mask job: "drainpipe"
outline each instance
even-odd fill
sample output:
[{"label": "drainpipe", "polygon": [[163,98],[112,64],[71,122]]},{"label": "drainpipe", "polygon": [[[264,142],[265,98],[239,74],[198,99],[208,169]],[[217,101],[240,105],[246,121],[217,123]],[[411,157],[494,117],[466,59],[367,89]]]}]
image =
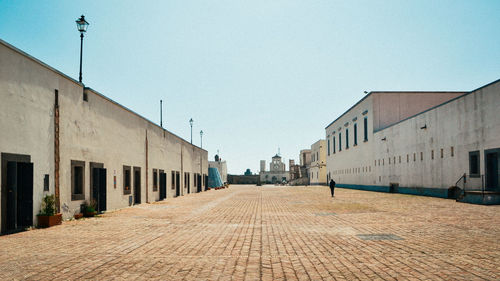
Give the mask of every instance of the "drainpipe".
[{"label": "drainpipe", "polygon": [[54,176],[55,198],[55,202],[57,213],[60,213],[60,196],[59,175],[60,177],[59,168],[60,161],[59,140],[59,108],[58,95],[58,91],[59,90],[55,89],[55,93],[54,114]]},{"label": "drainpipe", "polygon": [[148,192],[149,188],[148,183],[149,178],[148,175],[149,168],[148,170],[148,140],[147,131],[146,129],[145,145],[146,167],[146,203],[149,203]]}]

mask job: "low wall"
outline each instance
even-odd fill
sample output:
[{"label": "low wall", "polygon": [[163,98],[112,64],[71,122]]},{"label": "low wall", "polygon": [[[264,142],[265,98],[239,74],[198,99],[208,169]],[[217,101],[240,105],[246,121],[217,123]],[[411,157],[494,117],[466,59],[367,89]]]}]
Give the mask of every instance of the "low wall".
[{"label": "low wall", "polygon": [[227,175],[228,183],[231,184],[260,184],[260,176],[258,175]]}]

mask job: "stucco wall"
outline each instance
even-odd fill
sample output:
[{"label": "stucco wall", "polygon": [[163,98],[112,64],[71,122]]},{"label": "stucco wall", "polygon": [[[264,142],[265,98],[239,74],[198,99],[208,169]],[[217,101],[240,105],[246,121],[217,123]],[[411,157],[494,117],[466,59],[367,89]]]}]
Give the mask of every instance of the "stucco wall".
[{"label": "stucco wall", "polygon": [[372,95],[373,102],[374,130],[377,131],[387,127],[409,117],[413,116],[421,112],[443,103],[449,100],[464,94],[466,92],[373,92]]},{"label": "stucco wall", "polygon": [[[1,132],[0,143],[0,153],[8,153],[30,155],[34,166],[33,182],[34,188],[33,199],[34,203],[33,210],[33,216],[36,222],[36,215],[40,209],[40,202],[44,195],[43,188],[44,175],[49,174],[50,193],[54,193],[54,140],[54,123],[53,119],[54,113],[54,90],[62,86],[71,87],[72,83],[63,81],[58,74],[50,71],[38,64],[20,55],[15,51],[0,43],[0,128]],[[0,201],[0,207],[5,208],[5,202]],[[0,168],[0,177],[5,176]],[[4,189],[3,185],[0,189],[1,196]]]},{"label": "stucco wall", "polygon": [[171,185],[171,171],[180,171],[181,195],[188,194],[184,184],[184,171],[190,174],[190,192],[196,192],[194,173],[208,175],[208,155],[207,151],[195,146],[92,90],[85,89],[89,101],[83,101],[84,90],[81,84],[5,43],[0,40],[0,127],[3,133],[0,139],[0,152],[31,155],[31,160],[34,164],[34,194],[33,201],[34,224],[43,195],[43,174],[50,174],[50,189],[48,194],[54,194],[54,91],[58,89],[60,115],[59,119],[60,165],[60,193],[61,211],[66,219],[78,212],[84,200],[71,200],[71,160],[85,161],[84,188],[85,200],[90,200],[91,173],[90,162],[101,163],[107,170],[107,210],[129,206],[129,195],[123,195],[123,166],[141,167],[141,203],[159,200],[159,191],[153,191],[153,169],[163,169],[167,175],[167,197],[174,197],[175,191]]},{"label": "stucco wall", "polygon": [[[373,147],[374,140],[373,133],[373,113],[372,106],[374,98],[370,95],[357,104],[337,120],[326,128],[326,139],[330,141],[330,152],[326,151],[327,175],[328,180],[333,178],[337,183],[368,184],[373,176],[373,169],[371,160],[374,154]],[[364,142],[364,118],[367,117],[368,130],[367,128],[368,140]],[[357,145],[354,145],[354,124],[357,124]],[[349,129],[349,149],[346,148],[346,129]],[[339,150],[339,133],[341,133],[342,145],[342,150]],[[335,152],[333,148],[333,136],[335,136]]]},{"label": "stucco wall", "polygon": [[[336,135],[336,152],[327,153],[327,175],[340,184],[367,186],[388,186],[392,183],[411,188],[430,188],[445,189],[455,184],[462,174],[469,173],[469,152],[480,150],[481,174],[484,174],[484,149],[500,148],[500,115],[497,110],[500,106],[500,81],[491,84],[465,95],[457,93],[459,96],[441,105],[373,133],[375,118],[372,108],[375,95],[371,95],[361,101],[326,129],[326,137],[332,141],[332,136]],[[345,148],[345,128],[352,128],[352,120],[357,117],[358,122],[358,146],[352,146],[352,139],[349,150]],[[368,118],[368,142],[363,142],[362,111]],[[338,138],[339,128],[342,133],[342,152],[338,150]],[[444,152],[441,159],[441,148]],[[453,146],[453,157],[451,151]],[[395,100],[400,101],[399,97]]]},{"label": "stucco wall", "polygon": [[326,140],[319,140],[311,145],[311,153],[312,157],[311,158],[315,161],[311,161],[310,171],[310,184],[326,184],[327,179],[326,178]]},{"label": "stucco wall", "polygon": [[[479,150],[481,162],[480,169],[484,176],[484,149],[500,148],[500,115],[497,110],[500,106],[500,82],[497,82],[407,120],[375,133],[377,148],[374,155],[377,163],[380,159],[382,164],[374,167],[378,176],[372,182],[377,185],[389,185],[389,183],[397,183],[401,186],[408,187],[418,187],[447,188],[455,184],[462,174],[469,173],[469,152]],[[441,148],[444,152],[441,159]],[[387,141],[381,141],[384,137]],[[401,155],[401,163],[398,161]]]}]

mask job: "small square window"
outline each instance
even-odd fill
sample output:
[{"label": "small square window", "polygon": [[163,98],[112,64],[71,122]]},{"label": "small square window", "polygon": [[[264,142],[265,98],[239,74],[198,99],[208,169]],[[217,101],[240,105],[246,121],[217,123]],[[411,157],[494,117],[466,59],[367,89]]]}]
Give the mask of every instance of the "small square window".
[{"label": "small square window", "polygon": [[71,185],[72,191],[71,196],[71,200],[84,200],[85,198],[84,190],[85,170],[85,162],[83,161],[78,161],[72,160],[71,163]]},{"label": "small square window", "polygon": [[469,173],[470,177],[479,177],[480,175],[480,156],[479,151],[472,151],[474,152],[469,152]]},{"label": "small square window", "polygon": [[131,167],[129,166],[123,166],[123,194],[126,195],[130,195],[131,193]]},{"label": "small square window", "polygon": [[153,191],[158,191],[158,171],[157,169],[153,169]]}]

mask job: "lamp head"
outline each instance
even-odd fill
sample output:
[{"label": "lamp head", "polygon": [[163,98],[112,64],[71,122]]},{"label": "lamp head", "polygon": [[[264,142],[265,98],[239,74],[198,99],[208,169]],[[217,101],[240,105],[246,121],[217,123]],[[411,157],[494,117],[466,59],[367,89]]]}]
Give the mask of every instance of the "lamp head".
[{"label": "lamp head", "polygon": [[87,28],[89,24],[85,19],[84,15],[83,15],[78,19],[76,21],[78,31],[82,33],[86,32]]}]

